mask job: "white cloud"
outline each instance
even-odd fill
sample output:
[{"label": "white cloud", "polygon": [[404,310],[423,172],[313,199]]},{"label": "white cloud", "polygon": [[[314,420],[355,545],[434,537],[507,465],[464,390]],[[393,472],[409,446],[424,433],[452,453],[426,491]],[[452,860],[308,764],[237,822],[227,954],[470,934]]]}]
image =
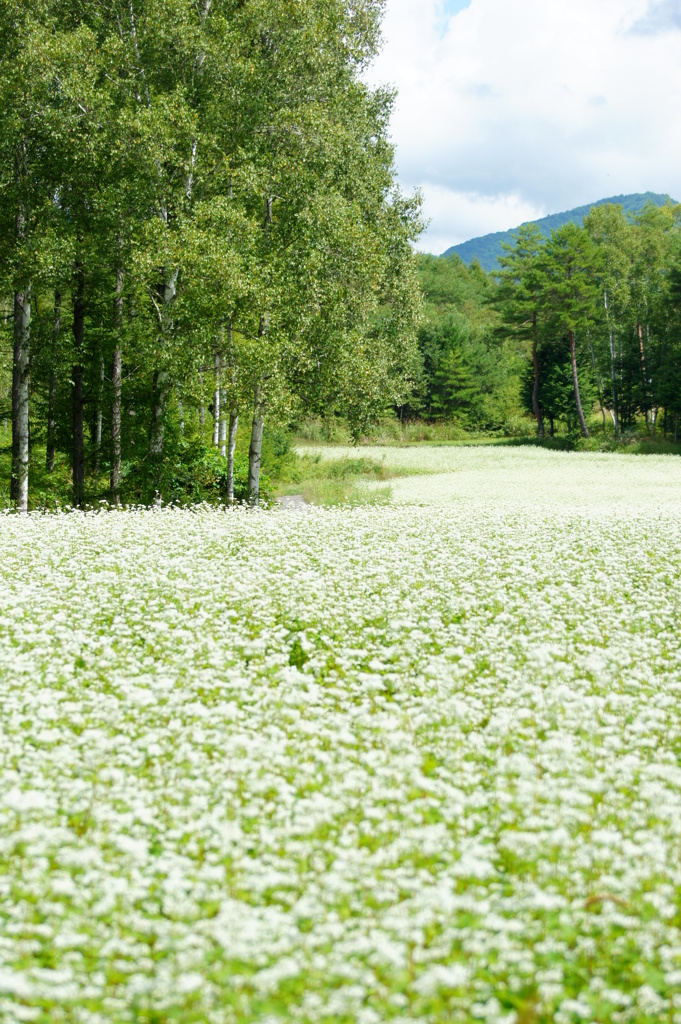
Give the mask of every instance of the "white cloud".
[{"label": "white cloud", "polygon": [[439,184],[423,183],[424,206],[423,211],[425,218],[430,220],[430,227],[419,248],[439,254],[450,246],[477,236],[491,232],[513,228],[526,221],[536,219],[549,212],[544,208],[525,201],[516,194],[506,194],[495,196],[453,191]]},{"label": "white cloud", "polygon": [[400,92],[392,125],[401,179],[406,188],[423,187],[432,223],[422,245],[437,252],[468,237],[514,226],[522,219],[565,209],[610,195],[651,190],[681,196],[681,64],[676,27],[681,21],[679,0],[571,0],[472,0],[467,7],[459,0],[388,0],[384,48],[371,79],[396,84]]}]

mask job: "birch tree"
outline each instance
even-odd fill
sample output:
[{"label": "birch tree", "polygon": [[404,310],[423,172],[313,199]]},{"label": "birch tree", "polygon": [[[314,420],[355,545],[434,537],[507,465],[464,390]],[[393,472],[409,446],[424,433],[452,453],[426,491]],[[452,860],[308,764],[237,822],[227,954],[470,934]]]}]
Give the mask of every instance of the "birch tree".
[{"label": "birch tree", "polygon": [[593,208],[586,219],[585,226],[595,245],[595,261],[594,266],[601,293],[601,319],[604,323],[609,361],[609,374],[611,386],[611,414],[616,437],[620,435],[619,384],[618,377],[620,366],[619,349],[620,333],[627,330],[628,313],[631,301],[631,288],[632,250],[635,239],[621,207],[607,205]]},{"label": "birch tree", "polygon": [[[215,370],[215,443],[228,462],[228,499],[232,499],[238,418],[251,420],[250,491],[253,504],[259,501],[259,471],[266,418],[337,401],[358,427],[408,390],[409,351],[414,339],[418,294],[410,242],[418,231],[418,207],[396,191],[392,149],[387,140],[391,94],[367,88],[363,74],[378,45],[381,4],[372,0],[341,0],[286,6],[267,0],[251,5],[232,0],[113,0],[3,2],[0,21],[6,51],[22,57],[2,67],[2,145],[12,167],[2,194],[2,224],[12,241],[1,268],[15,308],[15,481],[27,506],[28,386],[31,298],[39,293],[53,322],[45,358],[38,359],[46,401],[49,469],[69,432],[74,505],[83,506],[89,480],[108,468],[110,500],[121,502],[127,456],[140,496],[164,493],[166,440],[174,432],[170,410],[188,402],[204,408],[203,384]],[[71,411],[66,424],[62,392],[71,380]],[[23,105],[13,101],[17,83],[25,85]]]}]

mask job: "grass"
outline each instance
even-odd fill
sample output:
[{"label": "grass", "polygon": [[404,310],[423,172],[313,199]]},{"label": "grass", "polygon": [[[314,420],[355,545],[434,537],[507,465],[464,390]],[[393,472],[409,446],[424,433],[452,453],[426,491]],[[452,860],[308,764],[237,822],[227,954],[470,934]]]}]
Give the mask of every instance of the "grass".
[{"label": "grass", "polygon": [[307,503],[330,507],[342,504],[381,504],[390,500],[390,486],[375,487],[377,483],[388,480],[392,474],[388,471],[384,460],[370,458],[352,453],[339,458],[324,459],[321,452],[307,453],[304,448],[296,451],[296,460],[289,465],[283,479],[277,481],[277,491],[280,495],[301,494]]},{"label": "grass", "polygon": [[[604,433],[600,417],[592,416],[589,422],[590,438],[584,439],[576,432],[568,433],[563,424],[556,424],[556,436],[537,439],[535,423],[527,416],[517,416],[500,430],[475,430],[455,422],[413,420],[402,424],[394,417],[386,417],[361,439],[357,447],[360,452],[365,447],[387,447],[397,445],[535,445],[558,451],[596,451],[647,454],[681,454],[681,442],[675,443],[671,434],[664,437],[661,422],[654,438],[643,417],[639,417],[635,426],[626,430],[620,438],[615,437],[612,424],[608,423]],[[334,445],[346,447],[354,444],[344,421],[332,418],[328,420],[310,419],[297,427],[295,435],[295,446],[302,452],[307,446],[316,448]]]},{"label": "grass", "polygon": [[501,439],[496,440],[492,443],[508,446],[518,446],[529,445],[543,448],[550,451],[566,451],[599,452],[648,455],[658,454],[681,455],[681,443],[674,442],[672,438],[659,435],[655,438],[643,431],[631,431],[618,438],[612,433],[607,433],[591,428],[589,438],[566,435],[539,439],[535,436]]}]

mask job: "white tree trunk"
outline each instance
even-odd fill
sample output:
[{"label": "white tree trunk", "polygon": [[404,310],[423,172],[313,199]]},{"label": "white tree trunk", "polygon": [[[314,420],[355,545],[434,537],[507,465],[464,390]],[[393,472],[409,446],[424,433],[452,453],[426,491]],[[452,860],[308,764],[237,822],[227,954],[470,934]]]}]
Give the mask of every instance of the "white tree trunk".
[{"label": "white tree trunk", "polygon": [[259,494],[261,461],[265,403],[260,386],[256,384],[254,398],[254,408],[251,437],[249,452],[249,502],[256,507],[259,503]]},{"label": "white tree trunk", "polygon": [[615,322],[613,317],[612,323],[608,303],[607,291],[604,291],[604,304],[608,328],[611,364],[612,409],[611,414],[613,421],[615,432],[615,436],[619,438],[619,417],[616,374],[616,352],[615,329]]},{"label": "white tree trunk", "polygon": [[234,503],[234,458],[236,445],[238,424],[238,412],[235,410],[230,413],[229,422],[229,431],[227,457],[228,458],[227,489],[227,496],[230,503]]},{"label": "white tree trunk", "polygon": [[84,272],[79,263],[76,273],[73,296],[73,322],[74,364],[72,368],[72,460],[73,502],[75,507],[79,508],[84,506],[84,486],[85,464],[84,441],[84,373],[83,360],[85,309],[85,283]]},{"label": "white tree trunk", "polygon": [[56,406],[57,384],[57,349],[61,323],[61,293],[56,290],[54,298],[54,314],[50,373],[48,393],[48,412],[46,458],[46,469],[49,474],[54,471],[55,455]]},{"label": "white tree trunk", "polygon": [[95,433],[95,473],[99,474],[101,459],[102,432],[103,414],[103,399],[105,372],[103,355],[100,352],[99,382],[98,382],[97,405]]},{"label": "white tree trunk", "polygon": [[116,506],[120,505],[120,490],[122,471],[121,461],[122,389],[122,360],[121,337],[123,321],[123,268],[118,268],[116,276],[116,286],[114,304],[114,321],[115,343],[112,361],[112,378],[111,440],[112,444],[110,482],[111,500]]},{"label": "white tree trunk", "polygon": [[576,358],[575,339],[574,332],[570,331],[568,334],[570,345],[570,352],[572,371],[574,393],[577,412],[583,436],[588,439],[589,433],[582,407],[579,388]]},{"label": "white tree trunk", "polygon": [[154,418],[152,428],[152,434],[151,451],[153,455],[159,456],[163,453],[165,426],[164,421],[166,404],[169,386],[169,376],[166,370],[158,370],[155,376],[154,387]]},{"label": "white tree trunk", "polygon": [[[154,394],[153,417],[151,434],[150,453],[157,463],[156,473],[157,477],[154,503],[159,507],[162,503],[161,484],[165,431],[165,416],[168,396],[170,388],[170,377],[167,369],[158,369],[155,374],[153,390]],[[163,300],[164,310],[168,310],[176,295],[179,270],[175,269],[167,274],[163,284]],[[167,315],[161,315],[161,332],[162,336],[166,333],[170,326]]]},{"label": "white tree trunk", "polygon": [[227,438],[228,424],[226,414],[226,391],[222,389],[221,396],[221,412],[219,426],[219,444],[220,454],[222,457],[226,457],[227,451]]},{"label": "white tree trunk", "polygon": [[214,355],[215,384],[213,407],[213,445],[217,448],[219,444],[220,402],[220,358],[217,352]]},{"label": "white tree trunk", "polygon": [[28,512],[29,455],[29,376],[30,352],[31,287],[29,283],[22,291],[14,292],[14,338],[12,400],[13,439],[12,450],[12,494],[19,512]]},{"label": "white tree trunk", "polygon": [[198,372],[199,380],[200,399],[199,406],[199,419],[200,433],[202,442],[205,442],[205,413],[204,394],[203,389],[204,385],[203,372],[200,368]]}]

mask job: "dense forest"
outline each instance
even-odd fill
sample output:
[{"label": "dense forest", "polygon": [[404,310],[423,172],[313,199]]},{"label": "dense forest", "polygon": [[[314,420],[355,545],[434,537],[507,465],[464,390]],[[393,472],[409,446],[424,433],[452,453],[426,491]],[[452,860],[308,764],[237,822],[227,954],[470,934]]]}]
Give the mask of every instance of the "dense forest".
[{"label": "dense forest", "polygon": [[[149,502],[208,496],[258,501],[264,424],[288,424],[294,417],[339,408],[355,437],[389,404],[401,404],[411,389],[420,298],[412,242],[420,229],[418,201],[406,199],[397,189],[388,130],[392,93],[367,87],[364,72],[377,50],[382,4],[377,0],[316,0],[284,5],[271,0],[113,0],[1,0],[0,5],[0,175],[0,293],[3,309],[1,396],[11,501],[22,511],[69,478],[70,499],[77,507],[94,500]],[[249,437],[245,477],[234,464],[238,433]]]},{"label": "dense forest", "polygon": [[387,418],[401,431],[414,422],[444,424],[461,433],[588,436],[597,426],[617,439],[638,428],[677,437],[681,395],[681,207],[649,203],[632,216],[615,203],[593,207],[581,226],[567,222],[546,236],[532,224],[518,229],[493,275],[456,257],[415,256],[412,246],[420,231],[419,202],[399,193],[388,131],[393,95],[367,87],[363,73],[377,50],[382,4],[377,0],[328,0],[283,6],[271,0],[125,0],[104,7],[95,0],[0,0],[0,137],[2,152],[0,283],[0,492],[0,500],[21,510],[65,500],[71,503],[259,500],[263,458],[273,466],[294,431],[310,419],[338,421],[356,442]]},{"label": "dense forest", "polygon": [[457,255],[420,258],[420,279],[425,301],[419,335],[419,364],[410,404],[401,414],[453,420],[469,431],[529,432],[520,415],[531,415],[539,438],[560,433],[572,438],[602,431],[615,440],[638,430],[654,438],[660,433],[678,440],[678,418],[681,407],[681,206],[648,204],[632,218],[618,203],[592,207],[582,227],[568,222],[545,237],[536,225],[523,225],[505,247],[499,272],[487,275],[476,261],[468,268]]},{"label": "dense forest", "polygon": [[593,409],[597,409],[604,433],[609,422],[616,438],[636,428],[640,420],[655,438],[662,410],[662,432],[677,439],[681,392],[681,207],[670,203],[661,208],[649,203],[631,222],[619,205],[594,206],[582,227],[569,223],[555,230],[546,241],[534,225],[520,228],[513,247],[507,247],[494,301],[502,331],[524,343],[529,351],[521,383],[521,395],[525,408],[535,417],[538,437],[554,432],[556,420],[564,421],[568,430],[588,438]]},{"label": "dense forest", "polygon": [[495,308],[498,285],[477,263],[467,268],[457,256],[446,257],[420,256],[419,261],[419,279],[424,299],[418,337],[418,364],[414,377],[414,386],[407,407],[398,410],[400,417],[422,417],[430,421],[451,421],[466,431],[504,431],[519,413],[519,382],[523,366],[523,345],[508,333],[499,333],[499,315]]}]

